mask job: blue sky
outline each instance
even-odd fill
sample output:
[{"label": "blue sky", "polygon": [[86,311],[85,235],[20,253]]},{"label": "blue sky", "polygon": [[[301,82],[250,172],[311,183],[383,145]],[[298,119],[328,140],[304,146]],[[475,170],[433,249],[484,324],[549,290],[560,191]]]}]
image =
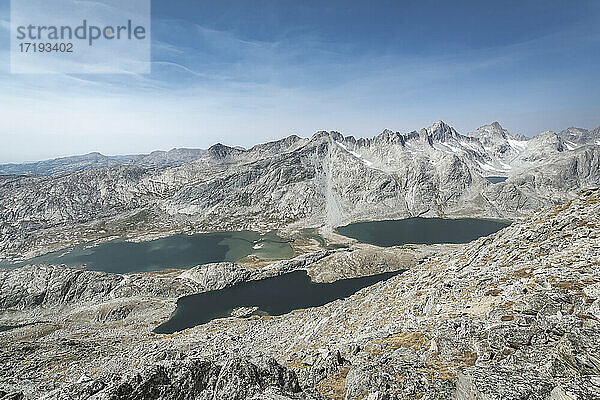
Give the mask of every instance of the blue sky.
[{"label": "blue sky", "polygon": [[465,134],[483,124],[498,121],[512,132],[532,135],[545,130],[560,130],[573,125],[592,129],[600,124],[600,1],[592,1],[338,1],[209,1],[187,0],[152,2],[152,73],[148,75],[10,75],[9,70],[9,0],[0,0],[0,139],[0,162],[16,162],[97,151],[107,154],[129,154],[176,147],[207,147],[216,142],[246,146],[294,134],[309,136],[317,130],[337,130],[347,135],[372,136],[387,128],[404,132],[427,126],[441,118]]}]

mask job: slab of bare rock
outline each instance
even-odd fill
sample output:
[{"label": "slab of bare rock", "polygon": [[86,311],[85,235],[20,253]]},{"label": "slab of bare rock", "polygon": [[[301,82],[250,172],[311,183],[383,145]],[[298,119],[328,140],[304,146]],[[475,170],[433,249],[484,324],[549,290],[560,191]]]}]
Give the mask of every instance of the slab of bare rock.
[{"label": "slab of bare rock", "polygon": [[233,310],[232,309],[231,315],[232,317],[241,318],[247,317],[251,315],[256,311],[258,310],[258,307],[239,307]]}]

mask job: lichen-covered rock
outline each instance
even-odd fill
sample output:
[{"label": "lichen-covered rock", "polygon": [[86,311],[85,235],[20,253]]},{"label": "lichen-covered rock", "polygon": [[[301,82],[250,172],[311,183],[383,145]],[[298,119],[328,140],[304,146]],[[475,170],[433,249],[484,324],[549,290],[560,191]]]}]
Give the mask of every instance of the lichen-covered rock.
[{"label": "lichen-covered rock", "polygon": [[282,367],[273,359],[260,359],[252,361],[240,358],[234,358],[222,363],[201,359],[188,359],[181,361],[161,362],[121,376],[113,376],[106,381],[88,379],[57,390],[44,397],[45,400],[61,400],[69,398],[84,400],[109,400],[113,399],[128,400],[201,400],[225,399],[238,400],[267,397],[285,399],[304,399],[294,372]]}]

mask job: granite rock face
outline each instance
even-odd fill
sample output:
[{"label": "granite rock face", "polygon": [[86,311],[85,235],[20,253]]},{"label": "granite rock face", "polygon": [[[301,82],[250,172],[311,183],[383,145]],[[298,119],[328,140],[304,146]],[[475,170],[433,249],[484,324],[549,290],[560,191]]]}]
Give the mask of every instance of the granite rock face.
[{"label": "granite rock face", "polygon": [[178,361],[160,362],[125,375],[113,377],[106,381],[94,380],[84,374],[76,384],[57,390],[43,398],[59,400],[69,398],[103,400],[117,399],[136,400],[163,400],[230,399],[234,400],[255,399],[304,399],[311,398],[297,394],[301,391],[295,373],[281,366],[273,358],[264,358],[252,361],[242,358],[233,358],[221,363],[203,359],[189,359]]},{"label": "granite rock face", "polygon": [[38,307],[47,308],[68,306],[74,304],[93,304],[103,301],[119,298],[128,298],[134,291],[137,296],[160,298],[170,298],[179,296],[201,289],[188,280],[158,279],[139,274],[131,275],[117,275],[69,268],[62,266],[31,265],[16,269],[0,269],[0,289],[2,293],[0,297],[0,307],[4,309],[17,309],[26,310]]}]

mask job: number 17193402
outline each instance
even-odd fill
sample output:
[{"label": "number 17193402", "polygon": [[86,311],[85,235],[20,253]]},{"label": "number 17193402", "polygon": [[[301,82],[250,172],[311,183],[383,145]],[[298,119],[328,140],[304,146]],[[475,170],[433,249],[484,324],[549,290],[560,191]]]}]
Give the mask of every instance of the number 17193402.
[{"label": "number 17193402", "polygon": [[73,43],[47,43],[20,43],[19,46],[21,52],[24,53],[33,52],[42,53],[46,52],[47,53],[57,52],[64,53],[73,53]]}]

